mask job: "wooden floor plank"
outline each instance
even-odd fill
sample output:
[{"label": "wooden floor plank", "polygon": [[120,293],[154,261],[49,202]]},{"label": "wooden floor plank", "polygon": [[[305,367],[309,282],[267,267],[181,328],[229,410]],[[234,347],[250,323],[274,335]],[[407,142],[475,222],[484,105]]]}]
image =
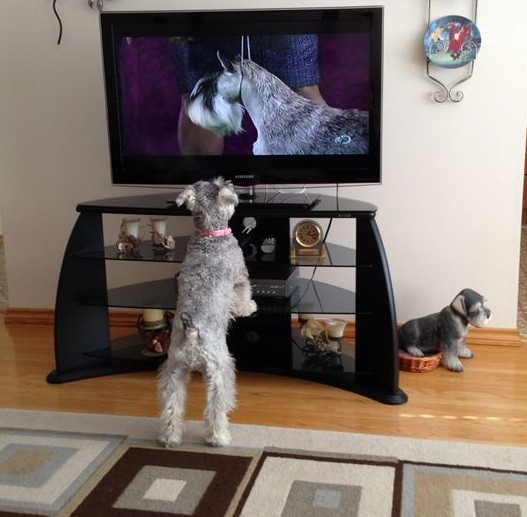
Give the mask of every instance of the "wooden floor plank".
[{"label": "wooden floor plank", "polygon": [[[465,361],[465,373],[457,374],[440,368],[428,373],[401,373],[400,386],[409,395],[409,403],[397,406],[385,405],[346,391],[302,380],[278,376],[242,372],[238,374],[238,406],[231,416],[232,422],[253,424],[442,439],[463,440],[522,445],[527,442],[527,358],[525,346],[507,347],[475,344],[473,348],[476,357]],[[0,407],[113,414],[118,415],[157,416],[156,371],[109,376],[58,385],[47,384],[45,377],[54,367],[53,344],[53,327],[48,325],[5,325],[1,320],[0,328]],[[200,420],[203,410],[204,390],[200,375],[193,375],[190,385],[187,418]],[[114,333],[130,333],[130,329],[115,329]]]}]

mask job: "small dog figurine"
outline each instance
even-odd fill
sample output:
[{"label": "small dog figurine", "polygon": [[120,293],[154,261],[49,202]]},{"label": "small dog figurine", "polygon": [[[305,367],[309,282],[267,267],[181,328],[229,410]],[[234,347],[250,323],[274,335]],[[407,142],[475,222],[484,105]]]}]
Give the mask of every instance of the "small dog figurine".
[{"label": "small dog figurine", "polygon": [[253,150],[253,155],[330,154],[364,154],[368,152],[368,138],[369,116],[368,111],[336,109],[307,99],[292,90],[276,76],[249,59],[233,62],[218,55],[224,72],[216,72],[199,80],[190,95],[187,112],[193,123],[220,135],[242,132],[242,120],[245,108],[250,116],[258,134]]},{"label": "small dog figurine", "polygon": [[251,296],[251,288],[241,248],[227,225],[239,200],[231,183],[220,178],[213,181],[200,181],[184,189],[175,200],[178,206],[185,204],[195,218],[196,234],[191,237],[178,279],[178,298],[167,359],[161,368],[158,385],[164,427],[160,439],[167,447],[181,443],[184,427],[184,414],[187,384],[191,371],[201,371],[206,382],[207,400],[204,414],[207,443],[216,446],[227,445],[230,441],[227,413],[235,407],[235,363],[227,348],[226,335],[229,323],[235,316],[248,316],[255,312],[257,307]]},{"label": "small dog figurine", "polygon": [[470,289],[463,289],[454,299],[451,304],[439,312],[423,317],[411,320],[404,324],[399,330],[399,348],[416,357],[423,357],[425,353],[442,351],[442,363],[445,368],[457,372],[463,372],[463,366],[459,358],[470,358],[474,355],[466,345],[467,328],[469,324],[478,327],[485,326],[490,318],[491,312],[484,304],[485,300],[481,295]]}]

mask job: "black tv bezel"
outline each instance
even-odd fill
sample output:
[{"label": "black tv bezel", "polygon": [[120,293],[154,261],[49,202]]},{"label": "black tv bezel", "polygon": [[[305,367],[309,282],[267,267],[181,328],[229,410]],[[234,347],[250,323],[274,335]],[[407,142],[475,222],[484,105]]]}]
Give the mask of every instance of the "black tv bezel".
[{"label": "black tv bezel", "polygon": [[[381,184],[381,160],[383,13],[383,7],[347,7],[343,8],[248,10],[218,10],[131,12],[102,12],[100,18],[111,166],[112,183],[116,185],[186,185],[201,179],[209,179],[220,174],[238,184]],[[334,32],[350,33],[352,24],[356,31],[367,25],[370,38],[370,75],[371,95],[370,128],[370,151],[367,155],[267,156],[173,156],[165,155],[124,157],[122,151],[122,130],[120,110],[120,84],[117,67],[116,42],[120,36],[162,36],[205,33],[213,27],[216,34],[237,32],[241,29],[249,33],[277,33],[296,32],[300,33],[321,32],[325,27]]]}]

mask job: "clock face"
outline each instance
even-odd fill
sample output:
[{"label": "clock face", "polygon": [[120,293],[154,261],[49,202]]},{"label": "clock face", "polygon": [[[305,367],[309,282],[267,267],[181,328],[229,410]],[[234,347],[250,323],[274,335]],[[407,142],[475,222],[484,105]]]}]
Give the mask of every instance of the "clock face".
[{"label": "clock face", "polygon": [[322,231],[320,227],[316,222],[312,221],[306,221],[298,224],[295,230],[294,235],[296,240],[299,245],[306,247],[312,247],[317,246],[320,242],[322,238]]}]

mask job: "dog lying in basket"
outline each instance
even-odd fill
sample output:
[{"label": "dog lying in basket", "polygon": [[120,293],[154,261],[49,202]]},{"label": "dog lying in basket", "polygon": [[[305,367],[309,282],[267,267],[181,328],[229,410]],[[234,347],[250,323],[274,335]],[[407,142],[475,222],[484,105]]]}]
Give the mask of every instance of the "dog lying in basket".
[{"label": "dog lying in basket", "polygon": [[479,328],[486,325],[491,315],[491,311],[485,305],[485,300],[482,295],[471,289],[463,289],[454,299],[451,304],[437,313],[408,321],[398,331],[399,348],[413,358],[423,358],[424,363],[434,361],[427,355],[441,353],[442,364],[446,369],[457,372],[463,372],[463,366],[459,358],[472,358],[473,354],[466,344],[466,338],[469,324]]}]

